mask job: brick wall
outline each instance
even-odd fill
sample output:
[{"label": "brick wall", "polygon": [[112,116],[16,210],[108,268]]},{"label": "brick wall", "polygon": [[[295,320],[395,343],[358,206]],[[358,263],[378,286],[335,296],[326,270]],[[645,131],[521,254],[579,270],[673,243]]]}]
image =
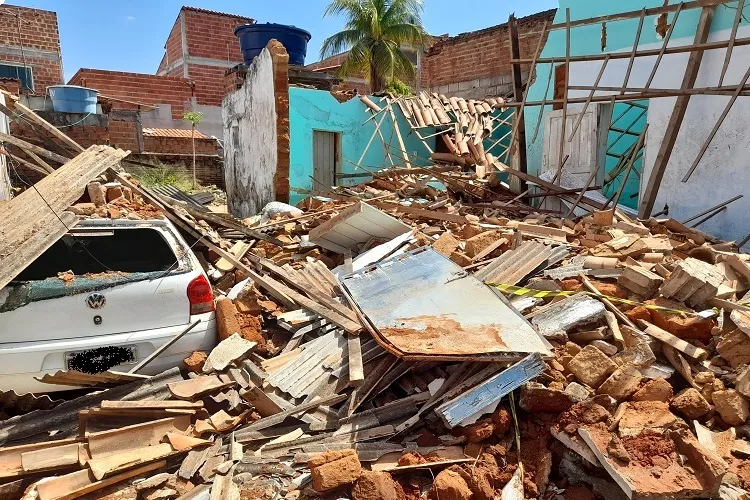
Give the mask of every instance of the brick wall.
[{"label": "brick wall", "polygon": [[225,94],[224,84],[226,68],[214,66],[208,66],[193,64],[188,65],[190,79],[195,82],[195,96],[198,104],[216,106],[221,106],[222,99]]},{"label": "brick wall", "polygon": [[[169,65],[181,59],[183,56],[182,42],[180,17],[179,16],[175,22],[165,45],[165,57],[162,62],[163,65]],[[178,77],[183,75],[181,68],[180,68]],[[161,70],[162,66],[158,69]]]},{"label": "brick wall", "polygon": [[[102,96],[116,98],[148,105],[171,104],[172,119],[181,120],[186,110],[185,105],[193,95],[192,82],[188,79],[180,77],[173,77],[81,68],[70,80],[69,84],[85,86],[99,90]],[[137,105],[113,100],[113,109],[138,109]]]},{"label": "brick wall", "polygon": [[[421,60],[421,85],[423,89],[450,95],[478,98],[504,94],[512,91],[512,71],[510,63],[509,29],[507,23],[478,31],[463,34],[437,42]],[[540,36],[547,36],[542,30],[545,21],[552,22],[556,11],[554,9],[518,19],[519,45],[521,58],[532,58]],[[528,65],[521,67],[524,78],[529,70]]]},{"label": "brick wall", "polygon": [[[34,90],[37,94],[44,94],[48,86],[64,83],[62,73],[62,61],[57,16],[55,12],[41,10],[10,5],[0,5],[0,64],[8,63],[21,65],[25,64],[32,68],[32,75]],[[19,18],[21,22],[19,31]],[[22,56],[21,46],[24,50]]]},{"label": "brick wall", "polygon": [[191,8],[182,8],[185,16],[188,52],[190,56],[211,58],[238,62],[243,61],[239,45],[239,40],[234,34],[234,28],[240,25],[249,23],[253,20],[246,17],[220,13]]},{"label": "brick wall", "polygon": [[142,139],[142,132],[139,128],[137,122],[131,121],[110,120],[109,129],[109,145],[133,152],[139,152],[141,147],[139,143]]},{"label": "brick wall", "polygon": [[[144,148],[145,152],[151,152],[175,154],[191,154],[192,150],[191,138],[171,137],[144,137],[144,138]],[[196,138],[195,142],[196,154],[218,155],[218,147],[216,140],[208,138]]]},{"label": "brick wall", "polygon": [[274,95],[276,104],[277,122],[277,161],[276,172],[274,176],[274,185],[277,201],[289,203],[290,187],[290,125],[289,114],[290,110],[289,103],[289,56],[283,45],[275,40],[271,40],[267,47],[270,51],[273,63],[274,81]]},{"label": "brick wall", "polygon": [[[182,37],[182,18],[178,17],[165,45],[166,54],[161,63],[158,72],[163,72],[167,76],[182,77],[187,69],[187,75],[195,84],[195,97],[198,104],[215,106],[219,106],[226,91],[224,79],[227,67],[242,62],[242,57],[239,42],[233,31],[235,27],[252,22],[251,18],[187,7],[183,7],[181,11],[185,24],[186,54],[183,54]],[[181,59],[184,63],[167,70],[171,65]]]}]

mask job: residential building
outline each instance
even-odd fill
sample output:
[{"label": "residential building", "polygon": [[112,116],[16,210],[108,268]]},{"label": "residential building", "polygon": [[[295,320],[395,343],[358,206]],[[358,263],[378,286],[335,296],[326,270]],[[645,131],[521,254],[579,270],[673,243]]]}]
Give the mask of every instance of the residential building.
[{"label": "residential building", "polygon": [[48,86],[64,84],[62,57],[57,17],[55,12],[4,4],[0,8],[0,78],[17,78],[21,83],[22,92],[44,95]]}]

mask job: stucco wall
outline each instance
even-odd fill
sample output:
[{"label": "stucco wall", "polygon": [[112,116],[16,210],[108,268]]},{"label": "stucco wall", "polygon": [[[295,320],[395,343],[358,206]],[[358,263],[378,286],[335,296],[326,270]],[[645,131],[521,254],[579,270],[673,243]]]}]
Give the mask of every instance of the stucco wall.
[{"label": "stucco wall", "polygon": [[[291,164],[290,179],[290,187],[310,190],[314,188],[311,176],[313,172],[313,131],[317,130],[341,133],[342,151],[342,173],[363,173],[362,169],[356,167],[352,162],[358,162],[375,129],[375,120],[380,120],[381,114],[374,120],[364,123],[371,115],[366,111],[366,107],[357,97],[341,104],[327,91],[291,87],[289,91],[290,97]],[[429,153],[418,138],[411,132],[410,128],[398,111],[394,111],[398,118],[399,127],[408,153],[413,165],[423,166],[428,164]],[[380,138],[376,136],[361,165],[366,170],[371,171],[391,166]],[[391,118],[387,117],[380,127],[386,142],[391,144],[392,160],[399,166],[404,166],[395,132]],[[366,177],[351,179],[342,179],[339,184],[346,185],[358,184],[370,178]],[[290,201],[294,204],[306,196],[292,191]],[[426,140],[430,147],[434,149],[435,139],[431,138]],[[430,135],[434,131],[426,129],[420,132],[423,136]]]},{"label": "stucco wall", "polygon": [[277,162],[277,132],[276,125],[277,117],[274,92],[274,78],[272,58],[268,49],[264,49],[248,70],[245,84],[238,90],[224,97],[222,115],[224,126],[225,177],[229,211],[237,217],[244,218],[259,213],[263,206],[275,199],[274,180]]},{"label": "stucco wall", "polygon": [[[750,144],[743,137],[750,121],[750,100],[739,98],[693,176],[687,184],[681,182],[729,98],[722,96],[693,96],[691,100],[656,201],[655,211],[661,210],[665,203],[669,205],[671,218],[685,219],[745,191],[750,183],[743,161],[750,153]],[[635,164],[641,169],[640,178],[631,176],[620,203],[636,208],[638,199],[630,196],[644,191],[676,98],[649,99],[646,119],[649,124],[643,165]],[[750,199],[742,199],[732,204],[729,209],[701,226],[703,230],[727,239],[743,239],[750,230]],[[571,20],[581,19],[623,11],[663,6],[660,0],[641,0],[624,7],[618,2],[590,2],[582,0],[562,0],[554,23],[565,23],[565,8],[570,7]],[[664,56],[650,88],[679,88],[683,77],[688,53]],[[639,21],[635,19],[607,23],[607,52],[630,52]],[[571,29],[571,55],[601,54],[601,24]],[[536,141],[531,141],[539,112],[546,113],[553,108],[526,107],[527,148],[529,172],[534,173],[541,164],[544,136],[542,127]],[[717,86],[725,49],[706,51],[695,86]],[[701,9],[690,9],[680,14],[669,46],[674,46],[692,43]],[[601,67],[602,61],[571,63],[569,85],[592,85]],[[719,5],[715,12],[709,40],[727,40],[736,11]],[[723,85],[737,85],[746,70],[750,56],[750,47],[736,47]],[[621,86],[628,66],[628,59],[610,60],[600,83],[604,86]],[[628,86],[643,88],[656,60],[656,56],[636,59]],[[529,92],[529,101],[543,100],[552,64],[540,64],[537,68],[537,77]],[[551,33],[540,57],[565,57],[565,30],[556,30]],[[645,19],[638,50],[662,47],[662,42],[654,29],[656,16],[650,16]],[[637,139],[632,136],[620,141],[616,147],[618,153]],[[750,33],[750,28],[743,20],[737,36],[746,38]],[[569,91],[569,97],[586,97],[589,91]],[[546,97],[553,98],[554,76]],[[642,118],[633,130],[638,133],[645,123]],[[606,166],[609,171],[616,161],[610,158]],[[614,116],[624,109],[624,105],[617,105]],[[610,144],[618,134],[610,133]],[[674,16],[670,13],[667,20],[671,23]]]}]

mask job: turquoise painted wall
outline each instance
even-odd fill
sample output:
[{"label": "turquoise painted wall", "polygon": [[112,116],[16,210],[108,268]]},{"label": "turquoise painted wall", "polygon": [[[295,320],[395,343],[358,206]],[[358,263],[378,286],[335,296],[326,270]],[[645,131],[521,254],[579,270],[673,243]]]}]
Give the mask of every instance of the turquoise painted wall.
[{"label": "turquoise painted wall", "polygon": [[[365,124],[365,122],[371,115],[359,98],[354,98],[341,104],[328,91],[291,87],[290,92],[290,187],[311,190],[321,188],[313,186],[312,178],[313,170],[313,130],[341,132],[342,152],[343,159],[340,172],[349,174],[365,172],[351,162],[357,163],[375,130],[375,120],[380,120],[381,115]],[[395,111],[406,148],[413,165],[424,166],[429,164],[429,153],[398,111]],[[377,135],[362,162],[362,167],[371,171],[391,166],[381,139]],[[397,166],[405,166],[402,159],[397,156],[402,156],[391,118],[387,117],[380,127],[386,142],[391,144],[390,153]],[[342,179],[339,185],[355,185],[372,178],[366,175],[360,178]],[[290,197],[293,205],[307,196],[292,191]],[[435,148],[435,139],[431,138],[426,141],[431,149]],[[419,132],[424,136],[432,134],[434,130],[426,129]],[[379,102],[379,98],[373,98],[374,102]]]},{"label": "turquoise painted wall", "polygon": [[[570,21],[623,12],[663,6],[663,0],[633,0],[626,2],[614,0],[561,0],[554,20],[555,24],[566,23],[566,8],[570,9]],[[539,114],[551,111],[552,107],[525,107],[527,138],[527,161],[529,173],[538,174],[541,169],[544,137],[544,122],[543,118],[536,141],[532,140]],[[601,24],[571,28],[570,55],[601,54]],[[635,19],[608,22],[606,52],[622,51],[633,47],[639,19]],[[537,64],[536,78],[529,91],[528,101],[543,101],[546,92],[548,100],[553,98],[554,76],[552,64]],[[647,113],[638,118],[641,110],[637,108],[630,108],[624,104],[615,104],[613,112],[613,120],[627,111],[614,127],[625,129],[629,124],[636,122],[630,130],[637,133],[641,132],[646,122]],[[559,58],[564,62],[566,43],[566,29],[551,31],[540,58]],[[680,13],[672,39],[692,36],[695,32],[701,9],[690,9]],[[721,6],[717,6],[710,31],[715,32],[731,28],[737,9]],[[641,161],[635,163],[638,175],[631,174],[620,203],[636,209]],[[654,28],[656,16],[645,17],[639,45],[661,43]],[[619,134],[610,133],[608,149],[615,154],[621,153],[634,144],[637,137],[629,135],[612,144]],[[621,174],[605,191],[604,195],[610,195],[618,189],[622,178]],[[617,163],[617,158],[608,156],[605,173],[610,175]],[[674,15],[669,13],[668,22],[672,22]],[[551,72],[552,83],[547,87]],[[730,3],[730,7],[736,7],[736,3]],[[679,3],[671,0],[670,4]]]}]

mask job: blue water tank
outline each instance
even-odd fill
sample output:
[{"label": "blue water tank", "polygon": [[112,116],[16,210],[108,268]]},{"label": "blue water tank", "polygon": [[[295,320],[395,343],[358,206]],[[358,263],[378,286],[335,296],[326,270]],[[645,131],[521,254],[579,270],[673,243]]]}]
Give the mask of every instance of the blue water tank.
[{"label": "blue water tank", "polygon": [[275,39],[283,44],[289,55],[289,64],[301,66],[305,64],[305,59],[307,51],[307,45],[311,37],[310,33],[297,27],[270,23],[264,24],[247,24],[236,27],[234,33],[238,37],[243,56],[244,63],[249,66],[255,57],[267,46],[270,40]]},{"label": "blue water tank", "polygon": [[48,89],[55,112],[79,113],[96,114],[97,108],[97,97],[98,91],[93,89],[71,85],[57,85],[55,86],[49,86]]}]

